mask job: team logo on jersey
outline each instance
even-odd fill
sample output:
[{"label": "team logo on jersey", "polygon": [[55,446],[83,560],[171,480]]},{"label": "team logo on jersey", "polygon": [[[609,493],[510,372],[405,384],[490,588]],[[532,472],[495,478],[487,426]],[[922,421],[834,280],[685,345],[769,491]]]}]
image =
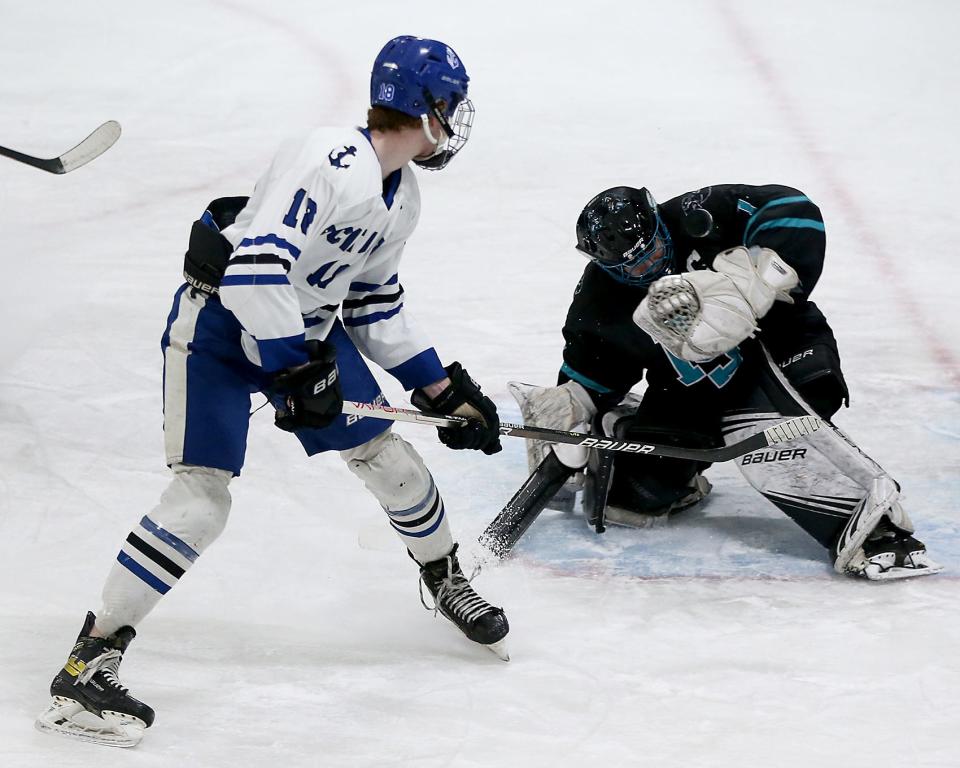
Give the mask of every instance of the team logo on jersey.
[{"label": "team logo on jersey", "polygon": [[356,146],[344,146],[343,150],[335,155],[333,151],[328,155],[328,160],[333,167],[346,169],[350,167],[350,165],[343,162],[345,157],[355,156],[357,152]]},{"label": "team logo on jersey", "polygon": [[340,250],[349,253],[354,253],[358,242],[362,244],[357,252],[362,254],[372,247],[371,255],[382,246],[385,240],[376,229],[372,231],[358,227],[350,227],[338,228],[334,225],[330,225],[322,232],[329,244],[339,246]]},{"label": "team logo on jersey", "polygon": [[681,208],[684,213],[694,210],[703,208],[703,205],[709,197],[712,191],[712,187],[705,187],[698,190],[688,193],[681,198]]},{"label": "team logo on jersey", "polygon": [[703,206],[713,190],[710,186],[695,191],[688,193],[681,198],[681,205],[682,215],[681,224],[684,231],[688,236],[695,238],[702,238],[708,236],[714,228],[713,215]]},{"label": "team logo on jersey", "polygon": [[691,251],[691,252],[686,261],[686,271],[691,272],[691,271],[707,269],[707,265],[703,263],[701,254],[695,249]]},{"label": "team logo on jersey", "polygon": [[446,47],[446,55],[447,61],[449,65],[452,69],[456,69],[460,66],[460,62],[457,56],[454,52],[450,47]]},{"label": "team logo on jersey", "polygon": [[742,356],[738,348],[735,347],[728,352],[722,354],[713,360],[700,364],[692,363],[674,355],[667,350],[663,350],[677,374],[678,380],[685,386],[689,387],[707,379],[719,389],[724,387],[732,378],[742,362]]}]

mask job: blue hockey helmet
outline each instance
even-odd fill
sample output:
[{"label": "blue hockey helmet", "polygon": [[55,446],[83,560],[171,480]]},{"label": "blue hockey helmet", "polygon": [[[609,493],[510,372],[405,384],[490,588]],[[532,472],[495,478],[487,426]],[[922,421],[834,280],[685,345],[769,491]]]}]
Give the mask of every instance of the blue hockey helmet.
[{"label": "blue hockey helmet", "polygon": [[[460,59],[451,47],[439,41],[408,36],[401,36],[388,41],[375,60],[371,76],[370,98],[371,106],[380,106],[422,119],[426,135],[437,145],[437,151],[428,158],[414,161],[422,167],[434,170],[444,167],[468,140],[475,110],[467,96],[469,77]],[[428,122],[431,114],[439,120],[445,136],[438,139],[430,132]]]},{"label": "blue hockey helmet", "polygon": [[576,225],[577,248],[616,280],[633,285],[648,285],[673,269],[673,246],[671,236],[664,223],[652,194],[645,188],[638,189],[622,186],[603,191],[590,200],[581,212]]}]

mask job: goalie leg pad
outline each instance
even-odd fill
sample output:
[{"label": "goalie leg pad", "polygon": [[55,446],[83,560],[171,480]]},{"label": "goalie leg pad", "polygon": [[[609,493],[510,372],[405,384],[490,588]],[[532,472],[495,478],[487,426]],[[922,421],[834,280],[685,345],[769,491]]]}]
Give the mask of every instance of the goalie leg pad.
[{"label": "goalie leg pad", "polygon": [[422,563],[438,560],[450,552],[454,544],[441,497],[431,475],[417,451],[402,438],[388,430],[358,447],[340,453],[351,472],[364,482],[365,486],[377,499],[388,516],[390,524],[416,560]]},{"label": "goalie leg pad", "polygon": [[[821,429],[803,440],[784,447],[747,454],[737,461],[738,468],[750,484],[824,546],[830,548],[876,478],[887,474],[835,428],[827,422]],[[787,380],[762,346],[754,343],[744,352],[752,361],[755,384],[746,394],[742,404],[724,415],[724,438],[729,442],[737,441],[784,418],[813,415],[812,410]]]},{"label": "goalie leg pad", "polygon": [[[882,526],[888,526],[906,537],[913,531],[913,523],[898,502],[899,488],[893,479],[839,430],[827,422],[815,433],[787,447],[747,454],[738,461],[738,467],[748,482],[822,544],[830,549],[837,572],[870,576],[865,570],[869,564],[864,556],[864,543]],[[752,353],[763,352],[756,383],[743,406],[724,416],[725,440],[735,441],[782,418],[810,414],[812,410],[789,383],[765,350],[758,346]],[[907,571],[914,562],[919,567],[909,576],[929,572],[920,570],[926,557],[924,549],[923,556],[900,557],[900,567]]]}]

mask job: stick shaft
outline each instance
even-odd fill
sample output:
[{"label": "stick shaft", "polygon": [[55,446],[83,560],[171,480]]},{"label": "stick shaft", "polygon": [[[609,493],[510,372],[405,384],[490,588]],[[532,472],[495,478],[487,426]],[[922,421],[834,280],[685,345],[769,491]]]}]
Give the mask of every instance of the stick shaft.
[{"label": "stick shaft", "polygon": [[[540,427],[502,422],[500,426],[500,435],[540,440],[555,443],[564,443],[598,450],[689,459],[711,462],[725,461],[774,444],[795,439],[811,433],[820,427],[820,421],[815,417],[806,416],[786,420],[736,443],[715,449],[698,449],[634,441],[620,440]],[[464,424],[467,420],[462,417],[427,413],[409,409],[347,401],[343,405],[343,413],[364,417],[424,424],[440,427],[450,427]]]}]

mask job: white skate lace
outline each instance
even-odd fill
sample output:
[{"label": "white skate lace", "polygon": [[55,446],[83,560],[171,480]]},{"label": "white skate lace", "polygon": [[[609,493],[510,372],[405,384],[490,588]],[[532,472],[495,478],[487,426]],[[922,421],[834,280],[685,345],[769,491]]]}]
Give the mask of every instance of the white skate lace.
[{"label": "white skate lace", "polygon": [[467,579],[462,573],[454,573],[452,565],[452,559],[447,557],[447,574],[442,580],[435,596],[433,607],[427,605],[423,593],[423,579],[420,583],[420,594],[421,602],[427,610],[432,610],[435,616],[440,609],[440,604],[444,603],[453,614],[457,616],[467,624],[495,609],[476,593],[469,584],[481,572],[478,565]]},{"label": "white skate lace", "polygon": [[122,686],[118,677],[118,671],[122,656],[121,650],[111,649],[96,657],[87,663],[83,671],[76,679],[75,684],[86,684],[98,672],[102,673],[103,678],[107,684],[116,689],[121,693],[126,693],[127,689]]}]

